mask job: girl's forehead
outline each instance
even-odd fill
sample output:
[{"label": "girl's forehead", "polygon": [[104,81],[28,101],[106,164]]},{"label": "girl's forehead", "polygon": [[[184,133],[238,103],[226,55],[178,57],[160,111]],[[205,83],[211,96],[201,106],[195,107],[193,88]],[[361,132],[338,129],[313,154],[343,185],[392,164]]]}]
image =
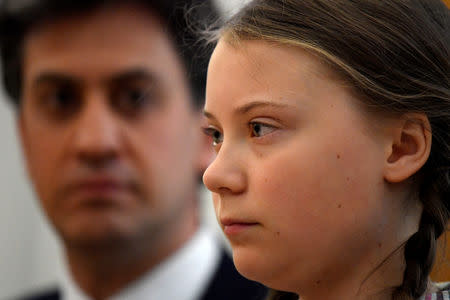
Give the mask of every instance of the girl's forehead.
[{"label": "girl's forehead", "polygon": [[[310,49],[305,49],[298,45],[284,44],[277,42],[261,40],[244,40],[237,42],[230,42],[224,36],[219,42],[210,61],[209,75],[220,72],[222,76],[226,79],[228,83],[233,82],[240,85],[239,80],[244,80],[256,85],[260,85],[260,88],[272,88],[276,85],[287,86],[295,86],[301,89],[305,89],[312,85],[316,85],[318,81],[325,81],[329,84],[337,84],[349,90],[352,90],[352,85],[340,74],[319,54]],[[242,78],[237,79],[236,74],[242,75]],[[299,89],[296,89],[293,93],[297,93]]]},{"label": "girl's forehead", "polygon": [[255,69],[262,70],[280,66],[287,71],[295,69],[318,74],[324,74],[331,70],[323,64],[320,58],[311,51],[298,46],[262,40],[242,40],[238,42],[231,42],[224,36],[216,46],[211,61],[218,59],[224,60],[226,64],[233,64],[232,60],[227,59],[233,57],[236,64],[247,65]]},{"label": "girl's forehead", "polygon": [[221,39],[214,52],[209,66],[206,104],[207,108],[211,101],[221,97],[226,97],[230,105],[238,99],[243,101],[256,100],[266,100],[295,99],[311,97],[320,89],[333,90],[338,88],[347,89],[341,82],[328,75],[330,72],[318,57],[299,47],[259,40],[243,41],[237,43],[230,43],[225,39]]}]

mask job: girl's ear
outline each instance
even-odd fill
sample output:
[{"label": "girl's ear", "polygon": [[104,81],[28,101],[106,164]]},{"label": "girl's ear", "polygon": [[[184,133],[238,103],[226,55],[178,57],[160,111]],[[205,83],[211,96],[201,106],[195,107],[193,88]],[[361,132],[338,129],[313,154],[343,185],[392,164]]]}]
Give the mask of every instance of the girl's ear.
[{"label": "girl's ear", "polygon": [[425,115],[415,113],[413,114],[406,114],[393,130],[392,139],[386,157],[384,172],[384,179],[389,182],[394,183],[403,181],[415,174],[426,162],[430,154],[432,138],[431,127],[428,119]]}]

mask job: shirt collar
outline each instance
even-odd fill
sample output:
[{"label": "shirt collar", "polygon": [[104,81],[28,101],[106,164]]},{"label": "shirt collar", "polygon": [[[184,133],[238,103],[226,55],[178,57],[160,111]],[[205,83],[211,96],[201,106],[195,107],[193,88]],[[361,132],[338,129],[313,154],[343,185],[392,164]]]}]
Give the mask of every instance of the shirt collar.
[{"label": "shirt collar", "polygon": [[[214,234],[207,229],[203,228],[198,231],[186,244],[167,259],[143,276],[134,282],[117,294],[109,298],[109,300],[133,300],[162,299],[193,300],[198,299],[204,292],[220,260],[220,251],[218,243],[215,240]],[[74,283],[67,270],[62,282],[63,300],[92,300]]]}]

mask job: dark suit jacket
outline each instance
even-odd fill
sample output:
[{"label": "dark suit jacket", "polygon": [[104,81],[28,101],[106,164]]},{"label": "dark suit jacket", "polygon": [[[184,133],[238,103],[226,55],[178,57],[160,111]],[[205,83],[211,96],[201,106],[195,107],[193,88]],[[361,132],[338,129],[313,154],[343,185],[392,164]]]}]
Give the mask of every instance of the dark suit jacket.
[{"label": "dark suit jacket", "polygon": [[[263,300],[267,293],[267,289],[258,283],[248,280],[240,275],[236,270],[232,261],[226,253],[222,250],[221,260],[203,296],[198,300]],[[33,295],[19,298],[15,300],[61,300],[61,292],[57,289],[37,295]],[[147,299],[150,300],[178,300],[176,299]]]}]

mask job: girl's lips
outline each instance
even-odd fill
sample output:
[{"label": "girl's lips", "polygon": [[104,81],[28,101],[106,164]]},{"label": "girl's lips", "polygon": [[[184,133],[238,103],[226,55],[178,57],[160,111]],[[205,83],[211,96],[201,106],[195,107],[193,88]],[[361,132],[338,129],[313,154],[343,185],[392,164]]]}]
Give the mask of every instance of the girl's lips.
[{"label": "girl's lips", "polygon": [[226,235],[235,235],[240,233],[252,227],[257,225],[259,223],[242,223],[239,222],[235,223],[228,223],[227,225],[223,225],[223,230]]}]

